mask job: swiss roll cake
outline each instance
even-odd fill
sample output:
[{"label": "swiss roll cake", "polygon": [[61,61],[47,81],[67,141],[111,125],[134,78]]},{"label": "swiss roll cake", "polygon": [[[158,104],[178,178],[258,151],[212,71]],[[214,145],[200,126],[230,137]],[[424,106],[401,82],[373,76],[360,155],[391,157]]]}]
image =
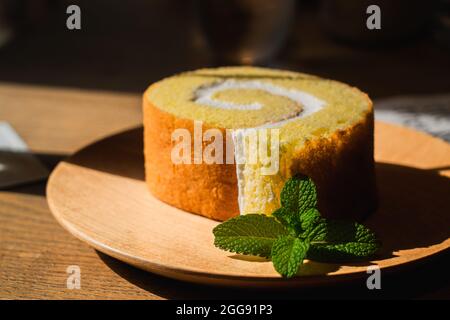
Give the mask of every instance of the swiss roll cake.
[{"label": "swiss roll cake", "polygon": [[295,175],[306,175],[312,178],[318,190],[318,205],[322,215],[329,218],[361,219],[372,212],[376,205],[376,195],[373,150],[373,133],[374,127],[372,102],[366,94],[353,87],[339,82],[301,73],[253,67],[224,67],[212,69],[203,69],[179,74],[154,83],[145,92],[143,98],[144,145],[146,182],[151,193],[162,201],[184,210],[218,220],[224,220],[240,214],[257,213],[269,215],[280,206],[280,192],[286,180]]}]

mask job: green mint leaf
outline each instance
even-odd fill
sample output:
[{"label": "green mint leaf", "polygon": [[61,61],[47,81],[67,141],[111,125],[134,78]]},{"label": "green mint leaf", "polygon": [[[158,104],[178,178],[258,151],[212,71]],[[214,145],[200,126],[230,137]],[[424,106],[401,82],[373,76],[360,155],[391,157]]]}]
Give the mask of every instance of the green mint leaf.
[{"label": "green mint leaf", "polygon": [[373,232],[362,224],[337,220],[328,220],[322,217],[317,209],[317,194],[315,185],[310,178],[302,175],[298,175],[289,179],[285,184],[281,192],[281,207],[272,213],[273,217],[257,214],[249,214],[233,218],[216,226],[213,231],[215,238],[214,243],[216,247],[233,252],[241,254],[253,255],[271,258],[276,271],[285,277],[291,277],[297,274],[299,268],[305,258],[325,262],[339,262],[358,261],[373,255],[380,249],[380,243]]},{"label": "green mint leaf", "polygon": [[270,258],[273,242],[280,236],[286,235],[290,232],[274,218],[259,214],[247,214],[230,219],[218,225],[212,230],[215,237],[214,244],[218,248],[236,253],[243,254],[260,256]]},{"label": "green mint leaf", "polygon": [[280,207],[272,213],[272,216],[276,218],[278,221],[284,225],[288,225],[291,224],[294,217],[294,215],[292,215],[290,211],[283,207]]},{"label": "green mint leaf", "polygon": [[282,208],[283,207],[287,209],[294,213],[306,211],[308,209],[317,207],[317,198],[316,187],[313,181],[309,177],[301,175],[297,175],[286,181],[280,194]]},{"label": "green mint leaf", "polygon": [[317,209],[313,208],[312,208],[300,213],[299,214],[300,227],[302,231],[312,230],[314,226],[316,226],[323,218],[322,219],[320,213]]},{"label": "green mint leaf", "polygon": [[304,236],[311,242],[311,246],[308,252],[308,258],[313,260],[331,262],[356,261],[372,256],[380,248],[380,244],[375,235],[372,231],[363,225],[356,222],[351,222],[335,220],[328,220],[321,218],[315,225],[305,232]]},{"label": "green mint leaf", "polygon": [[272,251],[272,260],[275,270],[283,276],[289,278],[297,274],[298,269],[303,262],[309,248],[309,244],[291,235],[282,236],[275,240],[273,244]]},{"label": "green mint leaf", "polygon": [[294,214],[290,211],[287,209],[283,207],[281,207],[272,213],[272,217],[273,216],[289,230],[292,235],[297,235],[300,227],[300,220],[298,219],[298,215]]},{"label": "green mint leaf", "polygon": [[301,225],[302,221],[301,215],[307,211],[316,207],[317,205],[317,198],[315,185],[310,178],[302,175],[297,175],[287,180],[283,187],[280,197],[281,199],[281,207],[272,213],[277,219],[294,233],[298,233],[303,229]]}]

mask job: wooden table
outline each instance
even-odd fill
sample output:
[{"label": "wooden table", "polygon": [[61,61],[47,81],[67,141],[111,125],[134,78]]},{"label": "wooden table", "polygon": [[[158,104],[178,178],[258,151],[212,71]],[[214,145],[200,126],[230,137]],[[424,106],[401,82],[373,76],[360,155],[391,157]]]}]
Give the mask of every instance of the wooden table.
[{"label": "wooden table", "polygon": [[[96,251],[73,237],[59,226],[50,213],[45,196],[46,181],[0,191],[0,299],[135,299],[196,298],[319,298],[323,297],[412,298],[450,298],[450,282],[448,272],[450,268],[450,253],[445,253],[399,274],[383,275],[381,291],[368,291],[364,281],[359,280],[339,285],[335,284],[325,288],[304,289],[293,291],[250,290],[245,288],[227,289],[188,284],[147,273],[136,269]],[[141,122],[140,95],[18,85],[0,83],[0,120],[7,120],[24,139],[34,153],[51,169],[58,161],[90,142],[125,129],[139,126]],[[81,289],[67,289],[66,282],[68,275],[65,270],[71,265],[78,265],[81,270]]]}]

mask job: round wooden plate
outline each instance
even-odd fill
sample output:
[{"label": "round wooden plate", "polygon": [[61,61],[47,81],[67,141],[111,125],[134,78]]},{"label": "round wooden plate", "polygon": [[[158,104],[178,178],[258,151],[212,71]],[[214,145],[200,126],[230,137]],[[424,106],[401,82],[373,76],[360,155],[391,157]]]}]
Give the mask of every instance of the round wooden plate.
[{"label": "round wooden plate", "polygon": [[381,208],[365,222],[376,231],[383,243],[383,250],[377,259],[366,263],[354,264],[330,264],[308,261],[302,266],[298,277],[286,280],[280,277],[274,270],[271,262],[261,259],[245,257],[222,251],[214,247],[212,229],[218,222],[177,209],[158,200],[149,193],[144,182],[142,147],[142,127],[107,138],[85,148],[57,166],[49,180],[47,191],[49,205],[58,222],[71,233],[100,251],[139,268],[158,274],[182,280],[212,284],[262,286],[296,286],[321,284],[361,276],[367,277],[367,266],[375,264],[383,269],[392,270],[418,261],[449,248],[450,244],[450,145],[431,136],[408,129],[382,123],[376,123],[375,148],[377,179]]}]

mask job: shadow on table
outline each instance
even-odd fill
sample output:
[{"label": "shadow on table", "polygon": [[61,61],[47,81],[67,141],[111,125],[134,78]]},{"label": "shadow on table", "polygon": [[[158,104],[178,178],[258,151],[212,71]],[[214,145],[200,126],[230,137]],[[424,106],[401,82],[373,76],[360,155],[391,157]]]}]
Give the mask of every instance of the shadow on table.
[{"label": "shadow on table", "polygon": [[167,299],[381,299],[392,298],[396,299],[413,298],[441,298],[450,299],[450,291],[439,291],[443,288],[447,289],[450,284],[448,273],[450,266],[450,252],[448,251],[433,257],[425,263],[417,265],[413,268],[405,269],[400,272],[392,273],[382,273],[381,284],[381,290],[368,290],[366,284],[367,277],[341,282],[331,282],[320,286],[291,289],[271,288],[226,287],[194,284],[171,279],[144,271],[131,266],[97,251],[101,260],[117,274],[131,283],[147,291]]},{"label": "shadow on table", "polygon": [[379,202],[379,209],[366,222],[377,234],[383,243],[383,250],[382,255],[389,255],[400,250],[414,249],[418,250],[442,243],[450,237],[450,178],[442,175],[438,172],[450,169],[450,168],[434,168],[425,170],[421,169],[385,163],[376,163],[376,173]]},{"label": "shadow on table", "polygon": [[[47,180],[48,178],[47,171],[36,179],[30,179],[30,176],[36,175],[36,171],[39,171],[39,167],[34,169],[35,164],[31,162],[22,164],[28,166],[23,172],[18,172],[19,177],[23,177],[23,181],[6,187],[0,188],[0,191],[8,191],[18,193],[42,196],[45,196]],[[67,156],[63,154],[35,153],[28,153],[38,159],[45,169],[50,173],[56,166],[59,162],[64,160]],[[0,153],[0,164],[2,164],[2,160],[9,158],[13,159],[17,158],[17,161],[24,157],[16,157],[16,155],[21,155],[21,152],[5,151],[1,150]],[[0,169],[0,179],[2,179],[2,174]],[[8,170],[7,166],[4,170]]]},{"label": "shadow on table", "polygon": [[84,148],[68,159],[67,162],[92,169],[101,171],[133,179],[144,181],[145,177],[144,168],[143,145],[143,127],[138,127],[101,140]]}]

